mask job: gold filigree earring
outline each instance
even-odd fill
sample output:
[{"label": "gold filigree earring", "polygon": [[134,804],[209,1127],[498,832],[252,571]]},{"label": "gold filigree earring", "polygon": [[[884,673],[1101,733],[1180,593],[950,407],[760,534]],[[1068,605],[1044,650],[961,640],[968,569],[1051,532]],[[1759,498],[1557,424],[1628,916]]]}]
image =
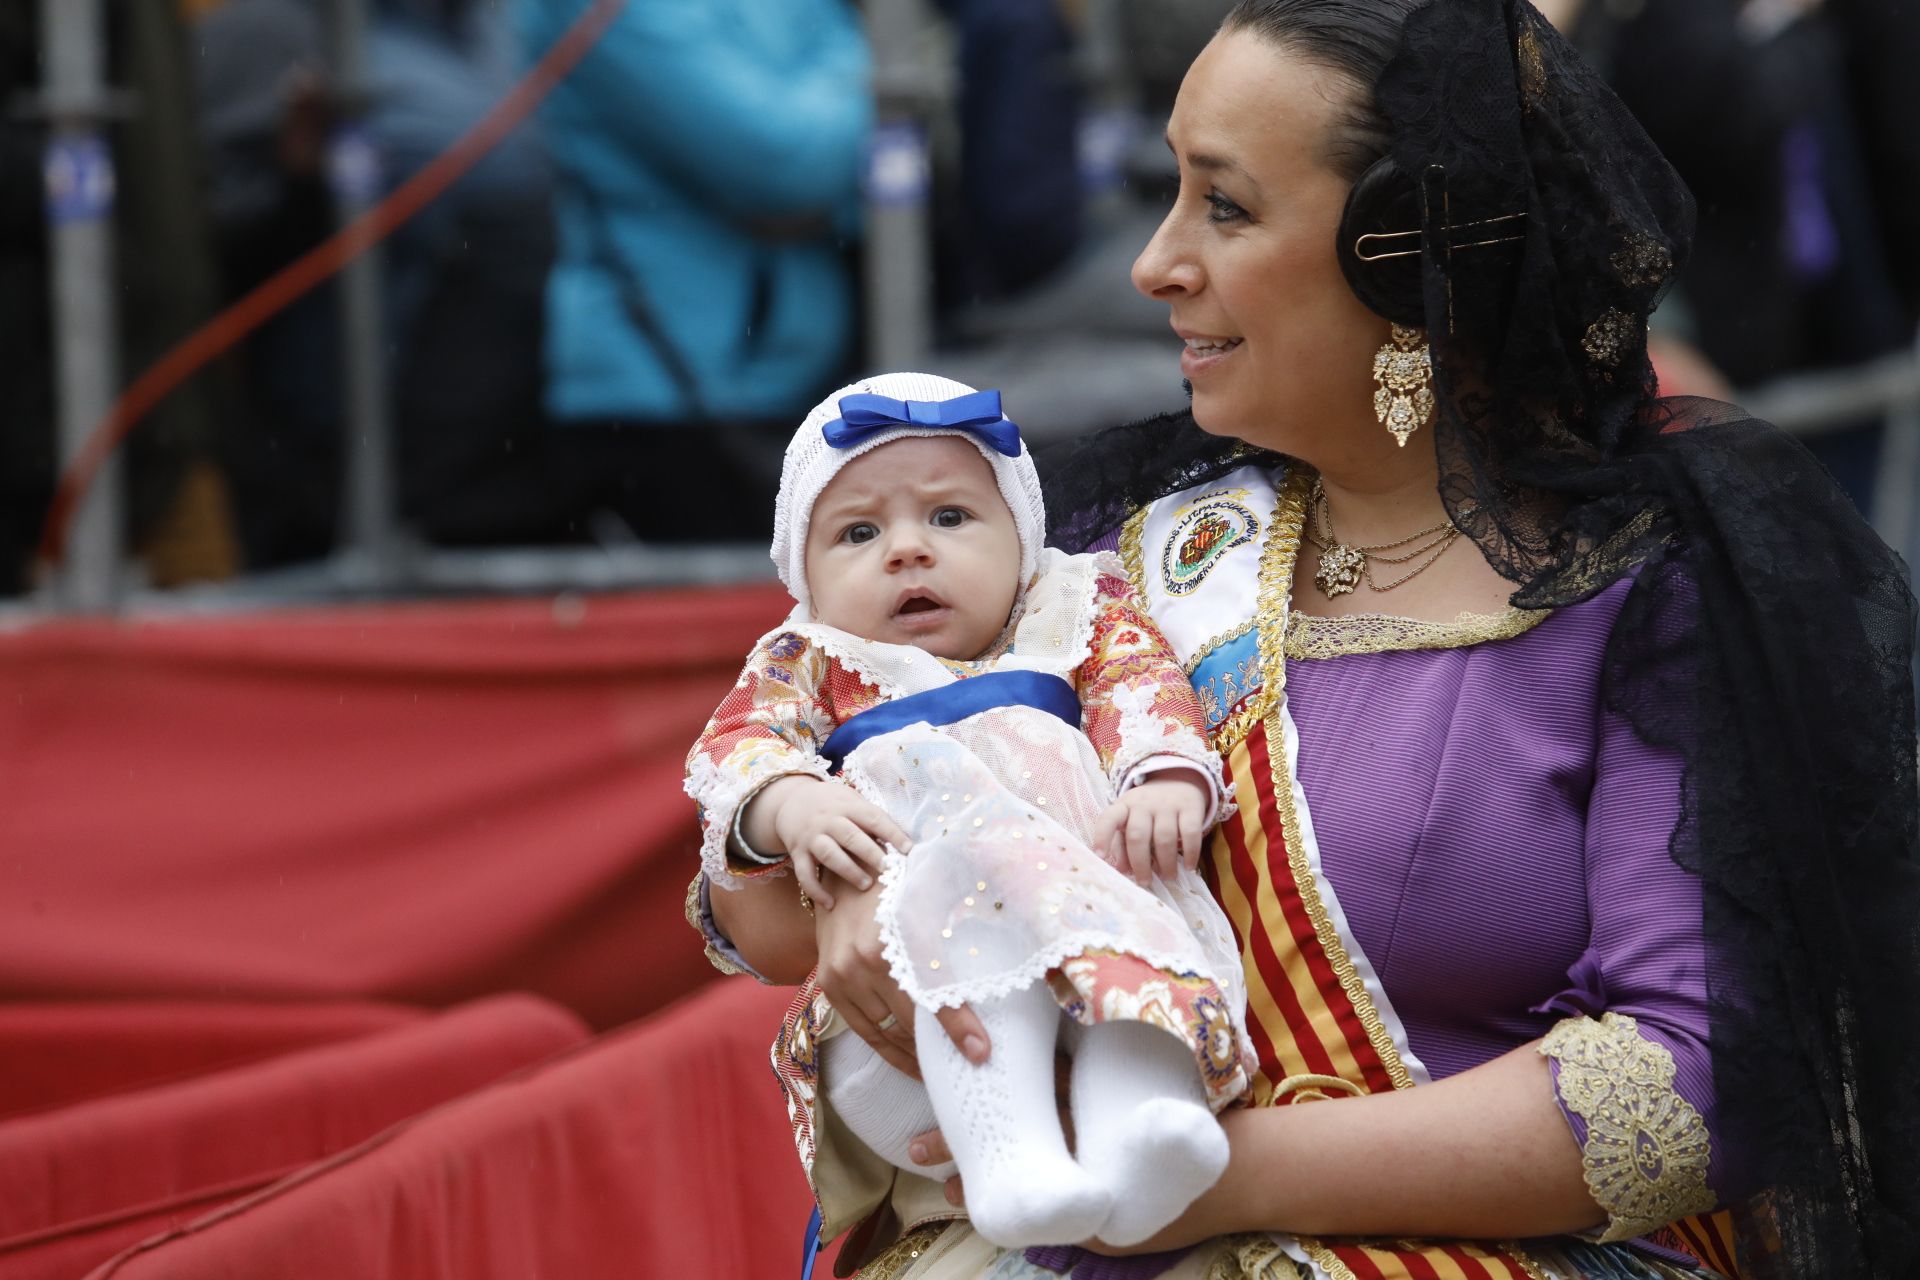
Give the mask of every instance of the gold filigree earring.
[{"label": "gold filigree earring", "polygon": [[1404,448],[1412,434],[1432,419],[1435,408],[1432,380],[1431,352],[1421,333],[1397,324],[1392,324],[1391,341],[1376,353],[1373,370],[1376,387],[1374,406],[1379,420],[1395,437],[1399,446]]}]

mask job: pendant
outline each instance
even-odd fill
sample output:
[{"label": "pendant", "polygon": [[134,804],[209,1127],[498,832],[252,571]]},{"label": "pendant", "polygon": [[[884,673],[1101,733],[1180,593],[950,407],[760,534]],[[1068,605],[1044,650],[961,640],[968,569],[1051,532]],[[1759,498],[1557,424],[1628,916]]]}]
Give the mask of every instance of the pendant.
[{"label": "pendant", "polygon": [[1362,578],[1366,557],[1357,549],[1346,544],[1332,543],[1323,552],[1314,576],[1315,585],[1328,599],[1351,593],[1356,590]]}]

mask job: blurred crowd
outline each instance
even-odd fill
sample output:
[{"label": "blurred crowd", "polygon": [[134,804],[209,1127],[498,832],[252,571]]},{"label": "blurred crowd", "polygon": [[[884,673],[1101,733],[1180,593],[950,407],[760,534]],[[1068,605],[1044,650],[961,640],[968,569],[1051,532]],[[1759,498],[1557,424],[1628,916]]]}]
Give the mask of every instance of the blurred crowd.
[{"label": "blurred crowd", "polygon": [[[900,0],[634,0],[530,121],[383,246],[381,307],[400,519],[412,539],[444,546],[752,540],[766,535],[781,444],[807,406],[863,367],[862,234],[876,99],[875,10]],[[1716,394],[1911,348],[1920,311],[1920,239],[1913,233],[1920,160],[1919,4],[1881,0],[1549,0],[1546,12],[1603,67],[1700,198],[1700,243],[1683,288],[1658,314],[1661,370],[1673,389]],[[112,75],[133,106],[111,129],[120,177],[115,219],[123,381],[329,235],[336,225],[331,159],[344,130],[373,147],[384,191],[406,180],[473,126],[586,9],[589,0],[368,0],[365,92],[350,95],[335,72],[328,0],[174,0],[109,4]],[[1231,0],[911,0],[932,95],[915,101],[929,116],[933,280],[925,288],[940,343],[972,346],[1103,331],[1127,260],[1169,195],[1171,166],[1158,135],[1182,73]],[[168,400],[134,438],[127,464],[130,545],[157,586],[227,576],[323,558],[340,540],[345,422],[338,290],[319,288]],[[40,122],[18,110],[0,117],[0,595],[22,592],[57,467]],[[16,101],[39,87],[38,4],[0,5],[0,97]],[[1857,501],[1871,493],[1881,424],[1866,420],[1818,445]]]}]

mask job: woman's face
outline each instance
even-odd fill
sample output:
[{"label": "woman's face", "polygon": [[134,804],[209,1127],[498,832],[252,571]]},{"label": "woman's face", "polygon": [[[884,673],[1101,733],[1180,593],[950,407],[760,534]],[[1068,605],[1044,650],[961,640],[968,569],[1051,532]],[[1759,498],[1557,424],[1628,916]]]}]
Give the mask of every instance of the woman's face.
[{"label": "woman's face", "polygon": [[1194,419],[1206,430],[1276,449],[1324,466],[1338,454],[1371,453],[1378,442],[1354,437],[1372,418],[1372,355],[1388,338],[1388,324],[1361,305],[1344,281],[1335,252],[1335,235],[1351,183],[1328,164],[1327,142],[1352,89],[1343,78],[1243,30],[1216,36],[1191,66],[1179,93],[1166,134],[1181,170],[1179,194],[1169,214],[1133,267],[1135,287],[1170,306],[1172,326],[1185,342],[1181,369],[1192,385]]}]

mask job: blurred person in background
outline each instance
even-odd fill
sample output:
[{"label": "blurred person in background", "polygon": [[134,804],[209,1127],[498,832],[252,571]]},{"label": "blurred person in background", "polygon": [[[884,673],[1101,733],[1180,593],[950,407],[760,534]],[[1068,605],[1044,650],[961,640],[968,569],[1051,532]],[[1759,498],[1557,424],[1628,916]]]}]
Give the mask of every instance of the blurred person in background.
[{"label": "blurred person in background", "polygon": [[934,202],[941,263],[940,291],[945,303],[963,305],[1013,295],[1049,276],[1069,259],[1081,241],[1086,205],[1076,159],[1082,107],[1074,57],[1076,37],[1068,17],[1080,7],[1076,0],[937,0],[958,37],[960,150],[956,192]]},{"label": "blurred person in background", "polygon": [[1881,226],[1887,234],[1887,258],[1903,302],[1909,329],[1920,322],[1920,236],[1913,235],[1914,211],[1920,207],[1920,133],[1913,125],[1920,116],[1920,78],[1914,75],[1916,57],[1920,55],[1920,5],[1908,0],[1828,0],[1828,12],[1844,36],[1846,72]]},{"label": "blurred person in background", "polygon": [[[552,253],[549,171],[534,131],[523,127],[383,245],[384,321],[403,519],[431,538],[457,542],[517,541],[555,535],[569,515],[558,495],[522,474],[540,425],[542,293]],[[198,40],[202,122],[228,300],[244,295],[332,234],[336,217],[327,171],[329,144],[343,117],[331,69],[325,6],[316,0],[215,0],[199,23]],[[329,284],[297,302],[248,340],[245,358],[249,394],[245,428],[233,442],[248,559],[255,568],[320,557],[332,549],[342,502],[342,370],[335,291]],[[369,85],[361,127],[379,163],[380,189],[391,191],[452,145],[505,95],[520,74],[520,59],[502,0],[373,0],[365,52]]]},{"label": "blurred person in background", "polygon": [[[108,83],[128,90],[132,109],[112,123],[107,134],[114,161],[112,284],[118,315],[117,333],[87,337],[113,342],[120,384],[101,390],[115,394],[214,313],[218,291],[208,225],[198,189],[186,33],[187,3],[109,7],[107,28]],[[0,119],[0,334],[0,382],[6,389],[0,428],[0,596],[24,592],[58,471],[58,406],[52,376],[59,356],[49,308],[53,266],[43,165],[48,134],[33,112],[15,109]],[[217,433],[231,412],[230,384],[217,368],[189,382],[154,410],[124,450],[126,546],[140,561],[136,577],[160,587],[230,576],[238,568],[225,476],[215,457]],[[20,108],[43,86],[41,10],[32,4],[0,6],[0,99]]]},{"label": "blurred person in background", "polygon": [[[335,123],[326,33],[318,0],[223,0],[205,7],[194,32],[201,140],[224,302],[237,301],[327,237],[335,225],[326,172],[328,140]],[[341,356],[336,288],[331,281],[303,297],[257,330],[239,350],[245,405],[231,434],[229,453],[242,546],[248,567],[258,569],[325,556],[332,548],[341,499]]]},{"label": "blurred person in background", "polygon": [[[551,171],[535,128],[526,125],[511,133],[454,186],[393,235],[385,247],[386,301],[403,517],[414,530],[435,542],[490,543],[546,540],[557,535],[571,512],[555,505],[560,496],[526,480],[527,464],[544,436],[543,375],[544,291],[553,256]],[[449,148],[505,96],[522,74],[520,51],[503,0],[375,0],[367,50],[371,91],[366,128],[383,161],[383,185],[391,191]]]},{"label": "blurred person in background", "polygon": [[[1856,365],[1908,346],[1913,322],[1893,281],[1887,226],[1876,204],[1848,73],[1848,56],[1867,54],[1868,20],[1885,23],[1901,7],[1888,0],[1860,0],[1830,9],[1819,0],[1688,0],[1684,3],[1649,3],[1644,0],[1559,0],[1548,12],[1596,60],[1695,193],[1701,210],[1693,263],[1677,301],[1663,316],[1670,327],[1676,314],[1708,363],[1735,386],[1752,387],[1798,371]],[[1870,502],[1882,425],[1875,419],[1816,436],[1808,442],[1863,510]],[[1910,114],[1900,120],[1900,132],[1910,132]]]},{"label": "blurred person in background", "polygon": [[[541,110],[544,133],[556,170],[557,257],[547,288],[546,403],[554,423],[540,468],[545,481],[594,511],[591,533],[655,542],[763,538],[789,423],[839,380],[851,354],[856,318],[849,248],[860,208],[862,163],[873,116],[870,53],[856,14],[847,0],[634,0]],[[584,0],[514,0],[528,57],[538,57],[584,9]]]}]

